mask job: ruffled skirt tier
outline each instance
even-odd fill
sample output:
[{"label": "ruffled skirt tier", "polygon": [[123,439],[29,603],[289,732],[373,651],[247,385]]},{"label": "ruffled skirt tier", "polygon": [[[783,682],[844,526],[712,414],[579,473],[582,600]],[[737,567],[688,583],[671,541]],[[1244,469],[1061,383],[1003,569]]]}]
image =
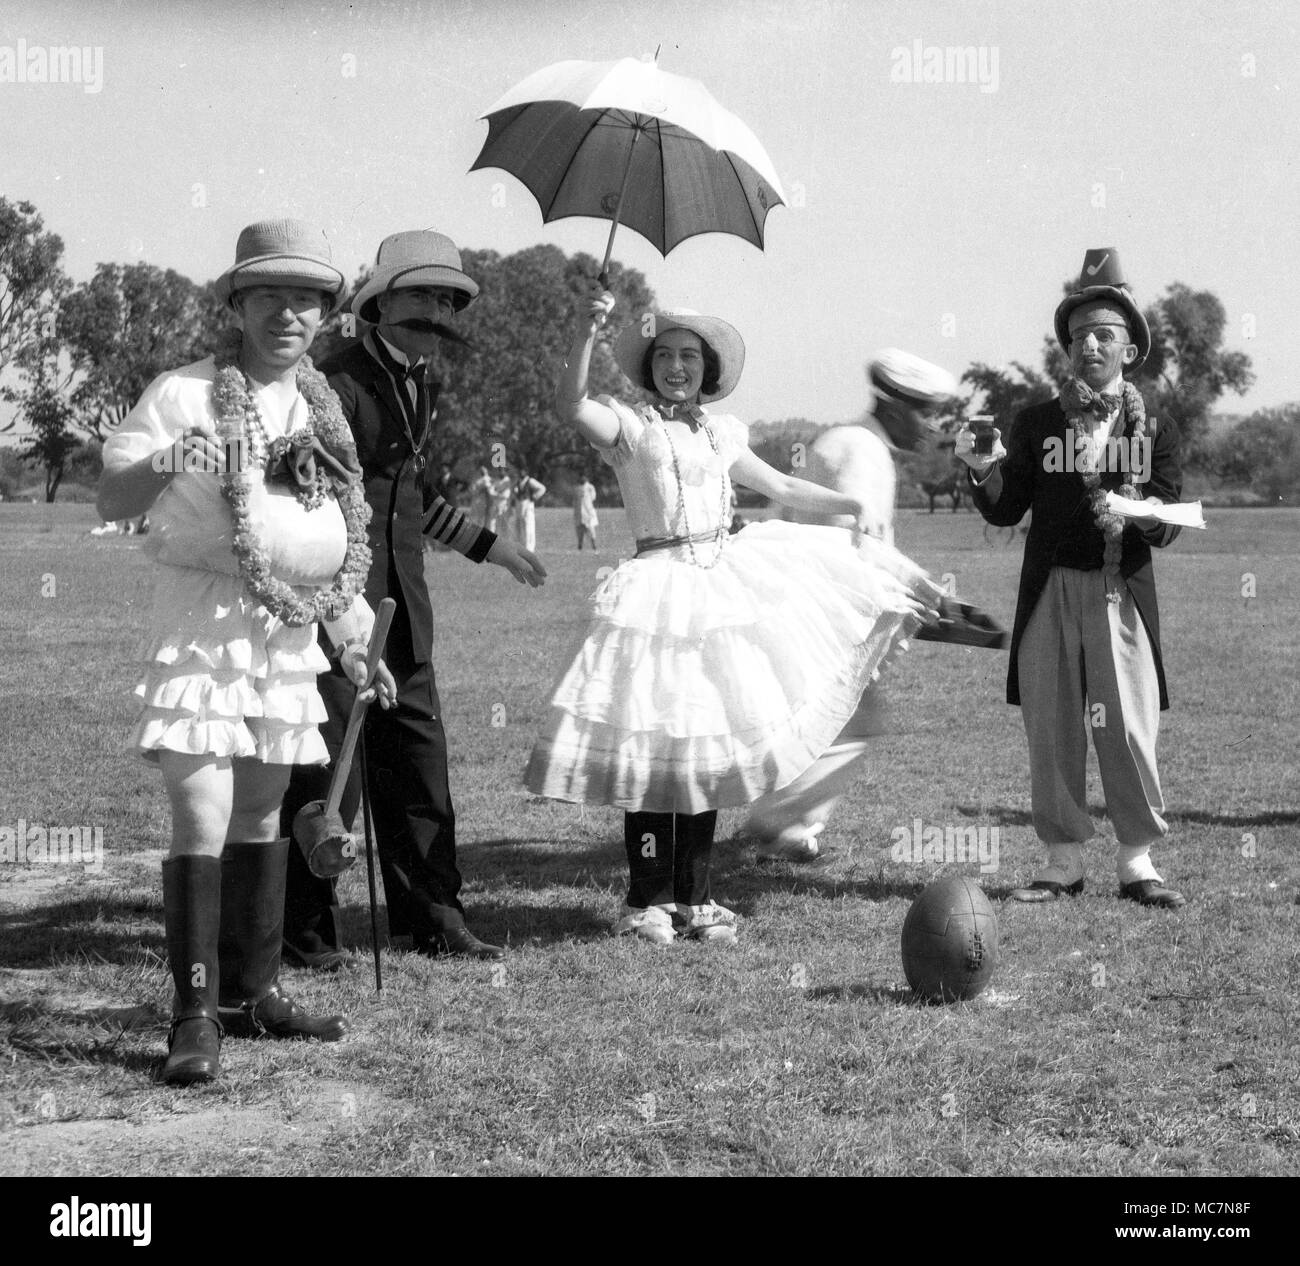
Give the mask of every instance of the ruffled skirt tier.
[{"label": "ruffled skirt tier", "polygon": [[[546,797],[658,812],[694,813],[744,805],[794,780],[828,748],[858,705],[860,694],[919,623],[906,605],[909,588],[937,595],[939,590],[903,554],[871,539],[855,550],[843,529],[768,522],[749,526],[724,544],[716,566],[696,567],[682,545],[622,565],[594,594],[594,615],[581,648],[560,679],[524,779],[531,790]],[[717,547],[696,545],[696,557],[707,564]]]},{"label": "ruffled skirt tier", "polygon": [[150,627],[152,635],[144,651],[145,677],[135,691],[144,704],[131,741],[147,759],[157,760],[160,750],[220,757],[252,757],[269,764],[325,764],[329,757],[317,726],[327,715],[316,687],[316,676],[330,667],[316,640],[317,626],[288,627],[247,596],[239,577],[203,570],[162,565],[158,568]]}]

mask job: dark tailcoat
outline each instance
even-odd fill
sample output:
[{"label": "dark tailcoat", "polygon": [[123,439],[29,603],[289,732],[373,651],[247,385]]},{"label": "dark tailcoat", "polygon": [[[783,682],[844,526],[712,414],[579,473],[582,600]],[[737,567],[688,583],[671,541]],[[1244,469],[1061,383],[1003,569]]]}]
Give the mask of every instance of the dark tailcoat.
[{"label": "dark tailcoat", "polygon": [[[427,469],[420,472],[404,422],[404,412],[389,376],[359,341],[346,347],[318,366],[339,398],[354,436],[372,516],[368,537],[373,559],[364,594],[373,609],[388,595],[398,604],[386,657],[392,669],[428,663],[434,638],[432,608],[424,572],[423,514],[433,494],[428,491],[427,465],[432,459],[432,435],[427,436],[421,453]],[[435,405],[439,383],[428,383],[430,410]]]},{"label": "dark tailcoat", "polygon": [[[393,709],[369,708],[363,730],[380,865],[387,897],[389,932],[427,938],[462,922],[455,848],[455,816],[448,785],[446,740],[432,662],[433,611],[424,571],[424,514],[436,497],[431,486],[432,411],[439,384],[426,382],[425,413],[415,430],[416,452],[392,379],[358,340],[319,365],[339,399],[354,437],[372,517],[368,535],[373,558],[364,593],[373,609],[388,596],[397,604],[383,657],[399,686]],[[339,945],[333,881],[313,878],[296,848],[290,853],[285,938],[304,945],[316,934],[328,945]],[[317,680],[329,716],[320,729],[333,762],[339,751],[355,691],[337,667]],[[289,831],[298,808],[327,794],[330,772],[327,768],[296,766],[282,806],[282,830]],[[352,822],[360,799],[359,766],[354,763],[340,809],[345,822]],[[483,531],[466,556],[480,562],[496,537]]]},{"label": "dark tailcoat", "polygon": [[[1082,475],[1074,469],[1073,435],[1058,399],[1021,411],[1012,426],[1007,456],[1001,466],[1002,488],[997,504],[990,503],[987,492],[970,481],[975,504],[989,524],[1014,527],[1029,510],[1033,512],[1025,547],[1009,659],[1007,702],[1019,705],[1018,650],[1021,639],[1054,565],[1090,570],[1103,568],[1105,537],[1097,524]],[[1147,530],[1131,524],[1124,529],[1120,568],[1150,639],[1153,650],[1162,710],[1169,707],[1162,657],[1151,547],[1167,545],[1179,531],[1161,524]],[[1139,497],[1153,496],[1170,503],[1179,501],[1181,486],[1180,444],[1177,426],[1171,420],[1147,417],[1147,435],[1150,442],[1150,480],[1136,486]],[[1129,477],[1122,469],[1102,470],[1101,487],[1117,491]],[[1133,422],[1128,422],[1126,437],[1132,437]],[[1065,454],[1064,464],[1054,460]]]}]

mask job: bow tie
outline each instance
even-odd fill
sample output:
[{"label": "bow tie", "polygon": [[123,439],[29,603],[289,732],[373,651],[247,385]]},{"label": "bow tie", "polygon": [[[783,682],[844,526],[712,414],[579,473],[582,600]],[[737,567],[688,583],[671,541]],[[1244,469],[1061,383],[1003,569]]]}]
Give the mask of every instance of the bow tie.
[{"label": "bow tie", "polygon": [[658,407],[661,416],[667,420],[681,420],[687,422],[693,431],[704,423],[706,416],[702,409],[692,403],[667,404],[661,402]]},{"label": "bow tie", "polygon": [[1061,402],[1066,412],[1089,412],[1099,419],[1105,419],[1118,410],[1122,402],[1122,396],[1117,393],[1106,393],[1095,391],[1080,380],[1072,379],[1061,392]]}]

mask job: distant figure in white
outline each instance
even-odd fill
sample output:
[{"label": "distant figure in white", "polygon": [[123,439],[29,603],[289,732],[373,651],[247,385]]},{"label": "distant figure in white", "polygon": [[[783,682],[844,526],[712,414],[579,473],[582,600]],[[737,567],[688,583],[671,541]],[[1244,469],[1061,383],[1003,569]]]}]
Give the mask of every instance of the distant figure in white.
[{"label": "distant figure in white", "polygon": [[[935,430],[934,418],[940,406],[956,393],[957,381],[948,371],[895,348],[879,352],[867,368],[875,395],[874,411],[861,424],[835,427],[823,432],[807,450],[805,465],[794,472],[813,483],[858,497],[868,508],[867,533],[892,547],[896,483],[894,451],[922,449]],[[858,708],[830,747],[792,783],[765,795],[751,805],[746,830],[758,839],[758,860],[812,861],[820,854],[818,838],[835,807],[853,781],[870,749],[870,739],[886,731],[886,703],[878,679],[863,692]],[[853,526],[848,516],[825,517],[797,511],[798,522]]]},{"label": "distant figure in white", "polygon": [[585,540],[590,540],[592,552],[599,552],[594,532],[599,523],[596,506],[596,488],[585,474],[582,480],[575,489],[573,503],[575,532],[577,536],[577,549],[581,551]]},{"label": "distant figure in white", "polygon": [[531,551],[536,549],[535,503],[546,493],[546,486],[523,469],[513,489],[513,501],[511,513],[511,527],[516,543]]},{"label": "distant figure in white", "polygon": [[503,471],[499,477],[489,481],[488,510],[485,522],[489,530],[508,536],[509,513],[512,497],[513,486],[511,477],[508,471]]}]

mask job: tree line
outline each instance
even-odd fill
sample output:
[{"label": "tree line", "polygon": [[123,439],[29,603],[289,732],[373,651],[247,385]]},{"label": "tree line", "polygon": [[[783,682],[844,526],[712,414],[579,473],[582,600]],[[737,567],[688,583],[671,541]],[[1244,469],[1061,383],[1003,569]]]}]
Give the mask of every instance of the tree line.
[{"label": "tree line", "polygon": [[[44,472],[46,500],[52,501],[69,473],[94,481],[99,445],[118,427],[150,382],[162,372],[201,359],[217,346],[231,319],[212,286],[146,263],[99,265],[90,281],[74,285],[62,270],[62,239],[47,231],[34,205],[0,198],[0,395],[16,409],[6,429],[22,429],[16,451],[21,461]],[[490,250],[463,250],[463,269],[481,285],[481,297],[456,319],[463,342],[442,342],[436,374],[442,382],[437,421],[441,457],[468,482],[478,467],[528,469],[561,490],[585,473],[612,486],[612,475],[575,436],[557,425],[551,407],[557,368],[570,346],[579,297],[600,266],[594,257],[540,245],[506,256]],[[654,305],[654,295],[641,272],[610,264],[610,285],[620,301],[608,328],[609,343],[627,323]],[[318,364],[365,327],[342,310],[327,319],[311,351]],[[592,358],[592,392],[627,391],[606,341]],[[11,464],[0,462],[0,485],[14,482]],[[363,268],[352,290],[363,284],[372,270]]]},{"label": "tree line", "polygon": [[[1243,395],[1256,381],[1247,354],[1223,348],[1227,322],[1226,309],[1215,294],[1176,282],[1143,311],[1152,334],[1152,350],[1143,365],[1129,377],[1144,395],[1150,415],[1174,419],[1183,438],[1184,469],[1208,487],[1268,504],[1300,504],[1300,402],[1259,410],[1220,434],[1214,434],[1210,422],[1213,408],[1228,391]],[[1006,439],[1015,416],[1024,408],[1053,398],[1070,375],[1069,361],[1053,334],[1047,334],[1040,350],[1040,369],[1018,360],[1004,367],[975,362],[960,375],[965,391],[940,412],[940,428],[950,436],[972,415],[992,415]],[[791,452],[807,444],[823,427],[802,417],[757,425],[751,431],[755,450],[772,464],[789,466]],[[952,443],[941,444],[922,453],[900,457],[913,483],[921,487],[938,483],[953,472]],[[1074,292],[1076,281],[1065,281],[1062,293]]]},{"label": "tree line", "polygon": [[[63,245],[31,203],[0,198],[0,395],[16,409],[7,429],[23,428],[17,456],[44,474],[46,499],[53,501],[64,478],[94,482],[99,448],[158,374],[202,358],[216,346],[231,317],[207,284],[149,264],[99,264],[91,280],[75,285],[62,270]],[[479,282],[482,295],[456,319],[464,342],[442,342],[437,430],[443,460],[467,483],[481,466],[527,469],[560,493],[586,473],[606,495],[615,495],[612,474],[585,445],[556,425],[551,409],[555,373],[571,341],[575,308],[598,264],[593,257],[540,245],[508,255],[473,248],[462,251],[465,271]],[[1300,497],[1300,404],[1257,412],[1217,439],[1209,433],[1210,410],[1226,391],[1244,393],[1254,381],[1248,356],[1222,347],[1227,313],[1214,294],[1174,282],[1145,312],[1152,331],[1152,354],[1133,378],[1154,414],[1175,417],[1184,436],[1187,465],[1210,478],[1249,488],[1272,503]],[[1040,351],[1040,369],[1018,361],[1002,368],[976,362],[961,374],[966,393],[947,408],[942,422],[949,432],[974,413],[993,414],[1006,435],[1016,411],[1054,395],[1069,371],[1064,354],[1049,334]],[[627,393],[609,348],[623,324],[655,304],[644,274],[613,264],[609,273],[619,304],[591,365],[593,392]],[[791,470],[792,456],[822,428],[802,417],[754,425],[754,449],[778,469]],[[358,332],[358,323],[339,311],[327,320],[312,351],[319,363]],[[910,474],[917,483],[940,478],[950,460],[942,449],[911,461]],[[16,481],[11,461],[0,462],[0,495]],[[370,275],[363,268],[353,290]]]}]

